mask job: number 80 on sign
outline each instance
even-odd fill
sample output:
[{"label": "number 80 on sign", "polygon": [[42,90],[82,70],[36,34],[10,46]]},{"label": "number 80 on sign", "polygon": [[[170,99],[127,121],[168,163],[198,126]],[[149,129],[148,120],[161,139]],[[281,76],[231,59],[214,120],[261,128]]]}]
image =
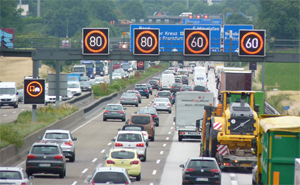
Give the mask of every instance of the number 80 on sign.
[{"label": "number 80 on sign", "polygon": [[136,55],[159,55],[159,29],[134,29],[134,49],[133,54]]}]

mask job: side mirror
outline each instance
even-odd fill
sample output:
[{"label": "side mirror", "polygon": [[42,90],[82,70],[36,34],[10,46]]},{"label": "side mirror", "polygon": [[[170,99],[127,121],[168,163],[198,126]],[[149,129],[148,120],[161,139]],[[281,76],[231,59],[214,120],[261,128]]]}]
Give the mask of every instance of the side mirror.
[{"label": "side mirror", "polygon": [[105,108],[106,107],[101,108],[104,110]]},{"label": "side mirror", "polygon": [[111,141],[115,141],[115,139],[111,139]]},{"label": "side mirror", "polygon": [[20,92],[16,92],[16,95],[20,94],[18,93]]},{"label": "side mirror", "polygon": [[130,180],[133,182],[137,181],[136,180],[136,178],[134,177],[130,177]]},{"label": "side mirror", "polygon": [[149,139],[146,139],[146,142],[149,142]]},{"label": "side mirror", "polygon": [[122,129],[118,128],[118,132],[119,131]]},{"label": "side mirror", "polygon": [[129,124],[129,119],[124,123],[127,125]]},{"label": "side mirror", "polygon": [[73,141],[77,141],[77,137],[75,137],[74,136]]},{"label": "side mirror", "polygon": [[105,161],[108,157],[109,156],[103,156],[103,158]]},{"label": "side mirror", "polygon": [[90,182],[92,178],[91,176],[90,176],[85,179],[89,182]]},{"label": "side mirror", "polygon": [[180,164],[179,167],[184,168],[184,164]]},{"label": "side mirror", "polygon": [[222,165],[220,165],[220,169],[223,170],[224,170],[225,167]]},{"label": "side mirror", "polygon": [[40,136],[37,138],[40,140],[42,140],[42,137]]},{"label": "side mirror", "polygon": [[152,100],[152,103],[154,103],[154,100]]},{"label": "side mirror", "polygon": [[127,108],[122,108],[125,110],[127,110]]},{"label": "side mirror", "polygon": [[27,155],[29,154],[29,151],[26,151]]},{"label": "side mirror", "polygon": [[30,180],[34,179],[34,176],[30,176],[28,177],[29,179]]},{"label": "side mirror", "polygon": [[134,114],[137,114],[137,112],[134,112]]}]

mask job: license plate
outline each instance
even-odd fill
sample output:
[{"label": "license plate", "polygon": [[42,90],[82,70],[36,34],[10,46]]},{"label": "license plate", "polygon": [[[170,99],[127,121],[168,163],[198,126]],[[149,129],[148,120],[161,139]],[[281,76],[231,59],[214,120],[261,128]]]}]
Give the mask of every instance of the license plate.
[{"label": "license plate", "polygon": [[251,164],[247,164],[243,163],[243,164],[240,165],[242,166],[251,167]]},{"label": "license plate", "polygon": [[48,164],[39,164],[40,167],[50,167],[52,165]]},{"label": "license plate", "polygon": [[196,181],[208,181],[208,178],[196,178]]},{"label": "license plate", "polygon": [[113,114],[117,114],[117,112],[110,112]]},{"label": "license plate", "polygon": [[200,132],[188,132],[188,135],[200,135]]}]

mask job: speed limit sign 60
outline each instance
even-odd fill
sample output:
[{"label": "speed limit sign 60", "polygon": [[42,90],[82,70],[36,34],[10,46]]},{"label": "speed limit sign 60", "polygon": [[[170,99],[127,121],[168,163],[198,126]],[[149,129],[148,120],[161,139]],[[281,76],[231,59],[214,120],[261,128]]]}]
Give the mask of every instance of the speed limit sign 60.
[{"label": "speed limit sign 60", "polygon": [[205,56],[211,55],[210,54],[210,30],[206,30],[190,29],[185,29],[184,32],[184,55]]},{"label": "speed limit sign 60", "polygon": [[265,30],[239,30],[239,56],[245,56],[264,57],[265,55],[265,34]]},{"label": "speed limit sign 60", "polygon": [[159,55],[159,29],[134,29],[134,49],[133,54],[136,55]]},{"label": "speed limit sign 60", "polygon": [[108,41],[109,35],[109,29],[107,28],[83,28],[83,42],[82,53],[86,55],[108,55],[109,53],[109,39]]}]

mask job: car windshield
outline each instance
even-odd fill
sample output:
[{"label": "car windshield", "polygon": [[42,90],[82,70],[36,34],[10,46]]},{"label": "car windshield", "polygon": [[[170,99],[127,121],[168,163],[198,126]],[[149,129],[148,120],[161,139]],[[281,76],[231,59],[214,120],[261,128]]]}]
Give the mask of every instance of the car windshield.
[{"label": "car windshield", "polygon": [[150,123],[150,117],[148,116],[132,116],[132,120],[130,121],[134,124],[137,124],[146,125]]},{"label": "car windshield", "polygon": [[215,162],[211,160],[191,160],[188,165],[187,168],[191,168],[196,169],[198,168],[199,170],[203,168],[215,169],[219,169],[218,168]]},{"label": "car windshield", "polygon": [[130,93],[139,94],[139,92],[134,90],[128,90],[127,93]]},{"label": "car windshield", "polygon": [[134,142],[141,142],[142,140],[141,134],[125,133],[121,133],[123,134],[119,134],[117,138],[118,143],[119,142],[121,141]]},{"label": "car windshield", "polygon": [[135,158],[135,154],[134,152],[126,151],[113,151],[115,152],[111,152],[111,158],[120,159],[131,159]]},{"label": "car windshield", "polygon": [[169,92],[158,92],[158,96],[170,96],[171,93]]},{"label": "car windshield", "polygon": [[155,102],[169,102],[169,99],[163,98],[157,98],[156,97]]},{"label": "car windshield", "polygon": [[156,109],[154,108],[140,108],[139,111],[140,114],[156,114]]},{"label": "car windshield", "polygon": [[0,94],[15,94],[15,89],[13,88],[0,88]]},{"label": "car windshield", "polygon": [[57,146],[34,146],[31,151],[31,154],[42,154],[46,155],[49,154],[47,155],[55,154],[59,154],[59,151]]},{"label": "car windshield", "polygon": [[107,105],[106,110],[122,110],[122,107],[119,105]]},{"label": "car windshield", "polygon": [[156,80],[150,80],[149,83],[151,84],[155,84],[159,82]]},{"label": "car windshield", "polygon": [[101,183],[118,184],[124,184],[128,181],[126,177],[123,173],[117,172],[99,172],[94,176],[93,181],[95,183]]},{"label": "car windshield", "polygon": [[4,171],[0,171],[0,179],[22,179],[22,177],[19,171],[12,171],[6,170]]},{"label": "car windshield", "polygon": [[66,133],[46,133],[45,138],[48,139],[69,139],[69,135]]},{"label": "car windshield", "polygon": [[135,85],[135,89],[147,88],[147,85]]}]

